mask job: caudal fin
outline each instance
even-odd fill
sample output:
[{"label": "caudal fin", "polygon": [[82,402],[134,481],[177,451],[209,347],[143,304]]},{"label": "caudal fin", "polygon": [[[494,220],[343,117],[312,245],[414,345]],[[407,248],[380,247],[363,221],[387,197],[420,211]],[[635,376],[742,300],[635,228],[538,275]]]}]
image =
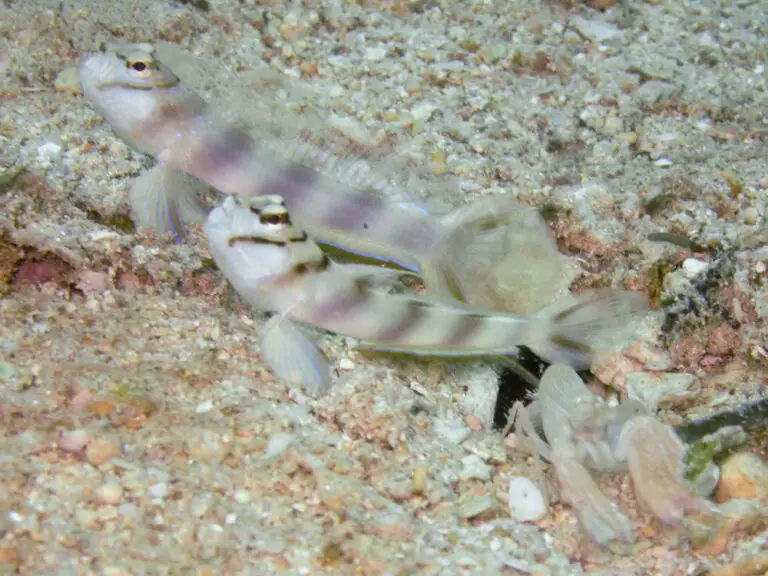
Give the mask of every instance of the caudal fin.
[{"label": "caudal fin", "polygon": [[551,363],[563,363],[577,369],[589,368],[598,352],[621,348],[628,344],[634,334],[636,321],[647,312],[647,297],[644,293],[605,289],[582,294],[567,304],[556,304],[541,311],[536,315],[542,322],[541,327],[536,330],[532,341],[529,345],[536,353]]},{"label": "caudal fin", "polygon": [[162,234],[172,234],[178,241],[186,238],[184,224],[198,224],[204,221],[208,211],[199,194],[200,185],[190,177],[161,163],[137,177],[133,183],[128,197],[138,227],[148,227]]}]

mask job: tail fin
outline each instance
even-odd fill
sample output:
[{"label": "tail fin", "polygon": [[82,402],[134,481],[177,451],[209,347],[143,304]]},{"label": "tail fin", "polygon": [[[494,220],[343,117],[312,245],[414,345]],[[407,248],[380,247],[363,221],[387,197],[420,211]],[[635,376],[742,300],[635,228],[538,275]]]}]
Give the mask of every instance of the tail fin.
[{"label": "tail fin", "polygon": [[621,348],[625,346],[634,335],[636,320],[647,312],[647,296],[642,293],[604,289],[577,296],[575,301],[556,304],[541,311],[536,315],[542,322],[529,346],[536,353],[551,363],[563,363],[577,369],[581,369],[590,367],[597,352]]}]

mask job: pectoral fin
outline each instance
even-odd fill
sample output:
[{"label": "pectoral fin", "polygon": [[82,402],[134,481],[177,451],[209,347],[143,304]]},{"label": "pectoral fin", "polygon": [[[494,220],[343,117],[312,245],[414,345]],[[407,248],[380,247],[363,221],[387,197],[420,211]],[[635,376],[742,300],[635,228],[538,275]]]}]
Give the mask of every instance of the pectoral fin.
[{"label": "pectoral fin", "polygon": [[261,342],[261,355],[279,380],[290,387],[301,387],[310,394],[316,396],[325,392],[331,386],[331,375],[330,364],[321,350],[292,322],[284,316],[275,315],[262,327]]},{"label": "pectoral fin", "polygon": [[137,225],[141,227],[149,227],[162,234],[173,234],[178,241],[185,238],[184,223],[203,223],[209,211],[200,197],[201,183],[178,171],[160,163],[151,169],[142,173],[133,183],[128,196]]}]

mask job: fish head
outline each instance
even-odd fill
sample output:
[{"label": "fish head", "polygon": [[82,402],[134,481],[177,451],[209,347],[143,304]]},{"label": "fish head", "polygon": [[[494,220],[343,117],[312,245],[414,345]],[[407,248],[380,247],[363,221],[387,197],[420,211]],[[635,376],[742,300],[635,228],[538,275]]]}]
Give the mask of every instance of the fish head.
[{"label": "fish head", "polygon": [[142,152],[155,154],[150,143],[136,142],[133,137],[136,128],[159,111],[163,106],[167,106],[170,98],[179,91],[179,79],[165,66],[154,57],[151,47],[144,45],[135,45],[117,50],[89,55],[80,65],[79,74],[84,96],[97,111],[104,115],[118,135]]},{"label": "fish head", "polygon": [[221,270],[230,270],[229,278],[238,277],[252,285],[256,277],[273,278],[291,270],[294,264],[294,247],[309,241],[305,233],[293,225],[281,197],[269,195],[247,199],[229,197],[208,215],[204,228],[212,256]]},{"label": "fish head", "polygon": [[307,237],[304,231],[293,224],[289,213],[281,196],[275,195],[267,195],[248,198],[231,196],[209,216],[207,226],[226,231],[229,243],[236,243],[238,238],[250,240],[254,243],[261,243],[278,245],[301,241],[305,241]]}]

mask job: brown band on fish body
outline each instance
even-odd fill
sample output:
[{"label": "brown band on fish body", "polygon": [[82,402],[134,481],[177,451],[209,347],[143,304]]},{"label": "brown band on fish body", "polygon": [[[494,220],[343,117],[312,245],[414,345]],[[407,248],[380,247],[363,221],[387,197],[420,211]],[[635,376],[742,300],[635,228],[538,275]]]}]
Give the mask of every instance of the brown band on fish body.
[{"label": "brown band on fish body", "polygon": [[311,273],[318,273],[327,270],[331,264],[331,260],[327,255],[323,253],[320,260],[312,262],[302,262],[295,265],[289,273],[298,276],[304,276]]},{"label": "brown band on fish body", "polygon": [[353,289],[348,291],[343,292],[323,303],[318,305],[315,314],[319,324],[324,323],[328,319],[337,319],[355,314],[360,308],[364,306],[370,301],[372,294],[365,280],[361,279],[354,282]]},{"label": "brown band on fish body", "polygon": [[300,262],[296,264],[288,271],[279,275],[272,283],[272,286],[277,289],[285,288],[304,281],[308,275],[325,271],[331,264],[331,260],[323,253],[321,257],[318,261],[310,261]]},{"label": "brown band on fish body", "polygon": [[327,203],[325,212],[330,226],[346,230],[366,230],[370,228],[374,220],[381,219],[384,212],[384,203],[381,198],[373,194],[364,194],[354,191],[352,193],[343,192],[334,197],[334,202]]},{"label": "brown band on fish body", "polygon": [[421,322],[427,313],[427,310],[434,307],[428,303],[419,301],[409,301],[406,308],[404,316],[396,319],[393,323],[385,327],[372,339],[381,342],[399,342],[405,339]]},{"label": "brown band on fish body", "polygon": [[292,182],[302,186],[311,186],[315,184],[320,174],[318,171],[311,168],[295,162],[288,162],[283,167],[281,171],[284,177]]},{"label": "brown band on fish body", "polygon": [[314,190],[314,186],[320,177],[320,173],[297,163],[290,162],[281,166],[269,177],[259,182],[253,192],[253,196],[263,196],[277,193],[282,196],[289,209],[297,209],[301,204]]},{"label": "brown band on fish body", "polygon": [[234,128],[225,130],[215,130],[213,134],[207,141],[196,161],[199,166],[196,172],[229,172],[235,167],[244,164],[253,153],[255,148],[255,141],[244,132]]},{"label": "brown band on fish body", "polygon": [[455,325],[452,330],[451,334],[445,340],[446,344],[452,346],[460,346],[468,342],[488,318],[487,315],[470,313],[457,316]]}]

